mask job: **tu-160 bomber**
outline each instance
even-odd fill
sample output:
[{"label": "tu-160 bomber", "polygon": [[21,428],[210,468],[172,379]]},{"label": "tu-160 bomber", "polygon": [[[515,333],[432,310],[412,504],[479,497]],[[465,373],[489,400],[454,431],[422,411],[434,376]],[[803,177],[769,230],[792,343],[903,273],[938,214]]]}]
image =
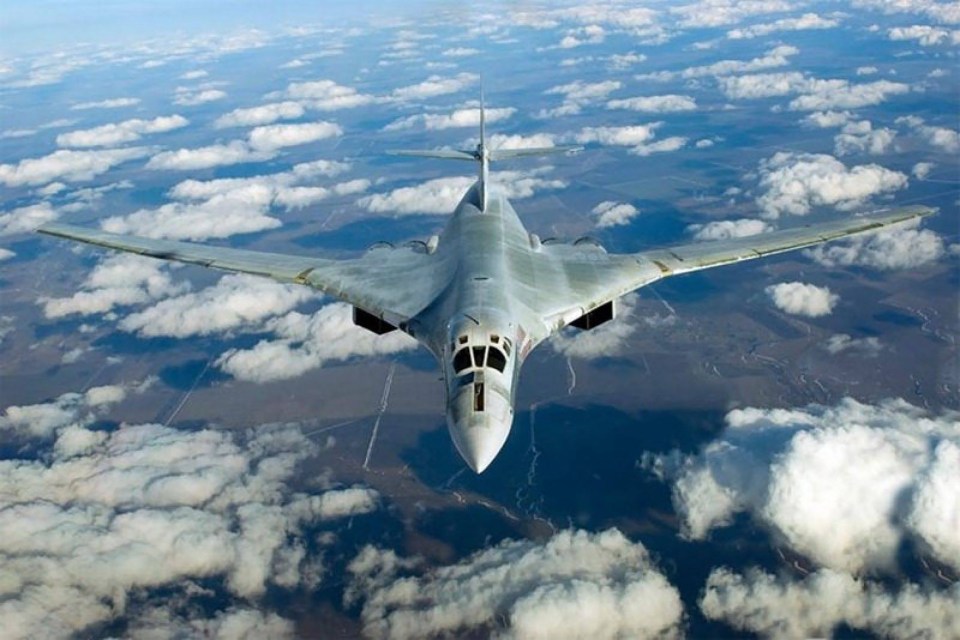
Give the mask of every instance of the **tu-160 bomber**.
[{"label": "tu-160 bomber", "polygon": [[277,281],[308,286],[353,305],[355,324],[380,335],[398,329],[419,340],[439,361],[446,390],[446,417],[452,440],[470,469],[482,473],[501,451],[511,429],[518,378],[524,360],[536,346],[568,325],[587,331],[613,318],[618,297],[666,277],[773,255],[880,229],[935,212],[928,207],[912,206],[736,239],[682,245],[631,254],[609,254],[597,241],[585,237],[570,243],[547,242],[527,231],[510,202],[491,185],[489,167],[492,161],[570,151],[569,147],[493,149],[486,147],[483,102],[480,109],[480,140],[474,150],[400,151],[396,154],[477,162],[479,178],[465,193],[441,233],[424,242],[413,242],[399,248],[378,243],[359,258],[342,260],[254,251],[109,233],[73,225],[50,223],[38,228],[41,233],[156,258],[263,276]]}]

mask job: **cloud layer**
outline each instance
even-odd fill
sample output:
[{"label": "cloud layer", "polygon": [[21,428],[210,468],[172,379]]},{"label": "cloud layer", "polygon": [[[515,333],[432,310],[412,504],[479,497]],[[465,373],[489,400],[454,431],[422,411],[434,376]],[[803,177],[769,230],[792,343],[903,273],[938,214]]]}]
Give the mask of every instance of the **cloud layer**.
[{"label": "cloud layer", "polygon": [[471,630],[487,634],[492,627],[502,638],[613,637],[677,637],[683,612],[678,592],[655,567],[642,543],[632,542],[615,529],[597,533],[574,530],[559,531],[543,545],[529,540],[506,540],[450,566],[434,569],[419,577],[395,578],[394,572],[401,567],[392,553],[368,548],[347,568],[354,577],[353,589],[364,597],[362,616],[365,632],[371,636],[396,639],[465,633]]}]

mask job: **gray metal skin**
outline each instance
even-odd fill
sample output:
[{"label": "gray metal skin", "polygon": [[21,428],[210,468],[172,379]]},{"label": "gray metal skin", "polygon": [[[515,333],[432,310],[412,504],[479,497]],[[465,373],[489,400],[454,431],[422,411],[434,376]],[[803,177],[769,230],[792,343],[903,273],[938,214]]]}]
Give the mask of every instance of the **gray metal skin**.
[{"label": "gray metal skin", "polygon": [[[447,423],[453,442],[470,468],[480,474],[490,465],[504,445],[512,425],[517,382],[523,361],[538,344],[580,317],[622,295],[661,278],[799,249],[842,237],[868,232],[934,213],[934,209],[914,206],[732,240],[689,244],[635,254],[610,255],[596,242],[584,238],[573,243],[545,243],[525,229],[510,202],[489,183],[489,160],[550,153],[558,149],[486,150],[481,130],[481,142],[474,152],[444,151],[400,152],[409,155],[479,161],[479,179],[465,194],[439,237],[402,247],[374,248],[355,260],[327,260],[315,257],[260,252],[176,241],[120,235],[72,225],[49,223],[37,229],[41,233],[137,254],[235,272],[250,273],[311,287],[347,302],[410,334],[432,352],[440,364],[445,382]],[[458,372],[453,367],[454,353],[462,346],[494,347],[493,336],[503,351],[505,338],[511,342],[504,371],[489,366]],[[483,398],[480,411],[475,403],[478,383]]]}]

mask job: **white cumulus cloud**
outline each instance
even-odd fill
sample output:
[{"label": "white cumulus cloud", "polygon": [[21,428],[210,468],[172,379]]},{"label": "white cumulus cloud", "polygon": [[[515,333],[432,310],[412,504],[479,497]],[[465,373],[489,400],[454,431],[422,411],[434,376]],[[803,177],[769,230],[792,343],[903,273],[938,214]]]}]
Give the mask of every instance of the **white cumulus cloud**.
[{"label": "white cumulus cloud", "polygon": [[609,100],[606,105],[608,109],[626,109],[634,111],[654,113],[661,113],[691,111],[697,109],[695,100],[688,96],[669,94],[668,95],[648,96]]},{"label": "white cumulus cloud", "polygon": [[894,567],[901,542],[909,537],[940,561],[960,571],[960,494],[951,488],[960,470],[960,413],[947,410],[938,416],[900,400],[889,400],[876,405],[863,404],[848,398],[831,407],[815,405],[794,409],[741,408],[728,413],[726,431],[695,455],[646,456],[646,465],[672,481],[674,504],[686,535],[696,540],[705,537],[711,529],[728,524],[736,513],[746,512],[789,547],[822,567],[853,572],[871,569],[889,571]]},{"label": "white cumulus cloud", "polygon": [[943,256],[945,252],[943,239],[931,230],[917,228],[918,220],[911,223],[906,223],[870,235],[851,238],[809,249],[805,253],[819,263],[827,267],[844,266],[864,266],[882,270],[893,270],[914,268],[937,260]]},{"label": "white cumulus cloud", "polygon": [[785,152],[779,152],[770,158],[761,161],[759,168],[759,185],[763,192],[756,200],[765,217],[776,218],[783,214],[805,215],[815,207],[828,206],[843,210],[849,210],[862,206],[872,197],[904,188],[907,184],[907,175],[887,169],[876,164],[860,165],[849,168],[832,156],[823,154],[812,154]]},{"label": "white cumulus cloud", "polygon": [[774,228],[763,220],[743,218],[734,220],[715,221],[703,224],[688,225],[686,231],[693,234],[694,239],[702,241],[723,240],[750,236],[768,232]]},{"label": "white cumulus cloud", "polygon": [[480,77],[475,74],[464,72],[451,77],[431,76],[422,82],[397,88],[392,93],[393,100],[408,101],[422,100],[442,95],[457,93],[476,83]]},{"label": "white cumulus cloud", "polygon": [[236,109],[219,117],[215,122],[215,127],[220,128],[264,125],[273,123],[279,120],[286,120],[299,118],[305,113],[305,109],[297,102],[287,101],[260,105],[253,107]]},{"label": "white cumulus cloud", "polygon": [[735,628],[768,637],[830,637],[840,624],[881,637],[904,639],[925,637],[932,638],[949,637],[960,624],[960,585],[936,592],[908,582],[895,591],[880,584],[828,569],[822,569],[798,580],[775,576],[756,569],[740,575],[724,567],[711,571],[699,607],[708,618],[723,621]]},{"label": "white cumulus cloud", "polygon": [[417,577],[395,578],[395,573],[405,567],[392,553],[368,548],[347,567],[364,602],[361,617],[366,633],[376,637],[398,639],[440,635],[458,635],[475,630],[497,629],[499,638],[611,637],[671,637],[679,634],[683,611],[678,592],[656,568],[642,543],[632,542],[614,528],[598,533],[575,530],[560,531],[544,543],[522,540],[506,540],[448,567],[439,567]]},{"label": "white cumulus cloud", "polygon": [[31,232],[41,225],[59,218],[59,212],[47,202],[42,202],[37,204],[20,207],[4,213],[0,213],[0,236]]},{"label": "white cumulus cloud", "polygon": [[88,315],[108,313],[116,307],[141,304],[180,293],[189,287],[188,283],[175,284],[162,261],[131,255],[109,255],[95,267],[80,285],[80,290],[70,296],[62,298],[40,298],[38,302],[42,304],[45,317],[53,319],[75,314]]},{"label": "white cumulus cloud", "polygon": [[386,355],[416,348],[417,344],[414,339],[399,331],[379,336],[354,325],[352,319],[352,307],[344,303],[331,303],[311,315],[294,312],[264,322],[264,329],[275,334],[274,338],[263,340],[250,349],[232,349],[223,354],[216,363],[222,370],[239,379],[257,382],[267,382],[297,377],[310,370],[322,367],[326,362],[344,360],[358,356]]},{"label": "white cumulus cloud", "polygon": [[[419,114],[398,119],[385,126],[384,130],[389,131],[409,129],[421,125],[428,130],[442,130],[451,128],[470,127],[478,127],[480,122],[480,108],[464,108],[455,110],[448,114]],[[510,117],[517,111],[513,108],[486,108],[484,114],[486,123],[492,123],[504,120]]]},{"label": "white cumulus cloud", "polygon": [[59,134],[56,139],[58,146],[65,147],[86,147],[113,146],[138,140],[145,134],[159,133],[174,130],[188,125],[190,121],[179,115],[157,117],[151,120],[132,119],[117,123],[108,124],[85,130],[80,130]]},{"label": "white cumulus cloud", "polygon": [[238,331],[253,331],[261,328],[267,319],[286,313],[299,304],[317,296],[309,287],[277,283],[260,277],[231,274],[222,277],[216,285],[197,291],[165,299],[151,306],[126,316],[118,325],[122,329],[146,337],[167,336],[181,338],[192,336]]},{"label": "white cumulus cloud", "polygon": [[764,289],[766,293],[777,308],[789,314],[811,317],[819,317],[830,314],[839,300],[839,296],[831,292],[829,288],[817,286],[799,282],[787,282],[769,286]]},{"label": "white cumulus cloud", "polygon": [[77,182],[88,181],[127,161],[145,156],[150,152],[146,147],[128,147],[130,148],[95,150],[72,150],[62,149],[41,157],[24,159],[14,164],[0,164],[0,182],[10,187],[43,185],[55,181]]},{"label": "white cumulus cloud", "polygon": [[[156,424],[125,424],[110,431],[90,429],[97,402],[90,393],[58,398],[43,416],[36,405],[31,416],[19,415],[39,435],[38,425],[55,423],[52,443],[39,442],[40,454],[0,460],[0,524],[7,533],[0,542],[3,576],[0,612],[6,638],[32,638],[41,626],[50,636],[84,635],[92,626],[124,618],[132,596],[156,610],[194,610],[192,582],[211,578],[219,599],[249,599],[261,596],[269,585],[285,589],[315,587],[323,573],[320,558],[311,555],[303,541],[303,528],[328,520],[371,512],[378,507],[379,495],[366,487],[331,488],[310,494],[295,492],[289,486],[302,462],[320,451],[294,424],[263,425],[247,431],[203,428],[184,431]],[[291,629],[289,624],[274,614],[242,613],[231,606],[210,619],[184,624],[198,633],[215,632],[230,638],[259,630],[270,636]],[[140,607],[132,608],[135,628],[152,627],[171,616],[155,610],[144,619]],[[171,599],[185,606],[167,608]],[[161,598],[151,594],[155,589],[165,590]]]},{"label": "white cumulus cloud", "polygon": [[727,37],[731,39],[747,39],[766,36],[772,33],[783,31],[797,31],[834,28],[839,25],[839,20],[832,18],[824,18],[815,13],[806,13],[798,17],[780,19],[770,23],[757,24],[742,28],[734,29],[727,32]]},{"label": "white cumulus cloud", "polygon": [[636,216],[641,212],[638,209],[628,203],[620,203],[613,201],[604,201],[592,209],[592,213],[597,217],[596,226],[599,228],[605,228],[626,225]]}]

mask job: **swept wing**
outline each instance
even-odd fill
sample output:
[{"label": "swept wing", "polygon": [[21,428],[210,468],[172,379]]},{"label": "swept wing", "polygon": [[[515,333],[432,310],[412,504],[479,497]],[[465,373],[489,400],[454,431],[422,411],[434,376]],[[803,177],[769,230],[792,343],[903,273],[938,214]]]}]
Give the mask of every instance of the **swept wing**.
[{"label": "swept wing", "polygon": [[545,254],[541,270],[560,270],[561,290],[539,295],[533,303],[543,319],[552,326],[562,326],[584,314],[624,294],[662,278],[754,259],[808,247],[832,240],[875,231],[900,223],[935,213],[935,209],[922,206],[907,206],[883,212],[729,240],[686,244],[632,254],[606,254],[601,251],[578,250],[576,246],[564,245],[551,252],[552,247],[544,247]]},{"label": "swept wing", "polygon": [[433,254],[417,251],[407,247],[374,249],[357,259],[332,260],[303,256],[220,247],[195,243],[115,234],[95,229],[59,223],[48,223],[37,229],[40,233],[145,256],[191,264],[227,271],[265,276],[278,281],[308,285],[365,310],[395,325],[408,320],[429,304],[443,284],[439,281],[442,270],[436,269],[437,257]]}]

